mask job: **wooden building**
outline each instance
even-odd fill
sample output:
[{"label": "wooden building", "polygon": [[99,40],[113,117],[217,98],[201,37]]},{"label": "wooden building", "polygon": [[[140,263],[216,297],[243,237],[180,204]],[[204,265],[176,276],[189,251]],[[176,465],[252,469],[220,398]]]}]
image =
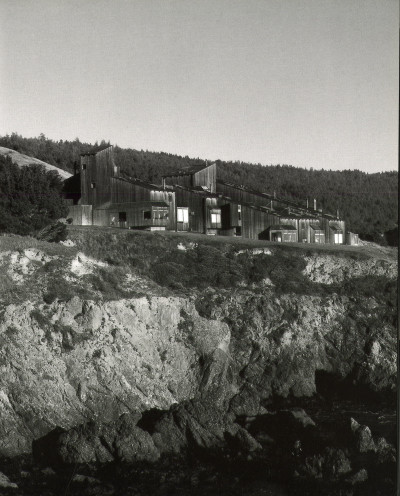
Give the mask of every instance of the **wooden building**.
[{"label": "wooden building", "polygon": [[273,225],[268,228],[269,238],[270,241],[281,242],[298,242],[298,235],[296,227],[292,225],[288,224],[276,224],[278,225]]},{"label": "wooden building", "polygon": [[214,193],[216,192],[216,176],[217,174],[216,163],[203,166],[193,166],[185,168],[167,175],[163,176],[163,185],[182,186],[191,189],[202,189],[209,192]]},{"label": "wooden building", "polygon": [[351,232],[347,232],[346,237],[346,244],[351,245],[358,245],[360,241],[359,239],[359,235],[356,233]]},{"label": "wooden building", "polygon": [[152,230],[157,229],[176,229],[175,192],[137,179],[127,178],[122,176],[113,159],[113,146],[108,148],[95,152],[81,155],[80,172],[65,182],[64,188],[66,197],[72,201],[69,215],[73,224],[86,225],[112,226]]},{"label": "wooden building", "polygon": [[140,201],[138,202],[114,203],[107,203],[94,210],[93,217],[93,224],[95,225],[115,227],[156,230],[166,230],[169,226],[170,221],[169,216],[170,205],[162,201]]},{"label": "wooden building", "polygon": [[[346,240],[345,222],[338,218],[317,209],[315,200],[313,208],[280,198],[245,187],[217,180],[216,164],[186,168],[163,177],[163,184],[160,186],[122,175],[113,159],[113,148],[109,147],[99,151],[82,155],[79,173],[65,181],[65,195],[71,204],[70,215],[74,224],[108,226],[136,229],[186,231],[211,235],[240,236],[251,239],[264,239],[268,241],[343,244]],[[356,235],[348,234],[347,241],[354,244]]]}]

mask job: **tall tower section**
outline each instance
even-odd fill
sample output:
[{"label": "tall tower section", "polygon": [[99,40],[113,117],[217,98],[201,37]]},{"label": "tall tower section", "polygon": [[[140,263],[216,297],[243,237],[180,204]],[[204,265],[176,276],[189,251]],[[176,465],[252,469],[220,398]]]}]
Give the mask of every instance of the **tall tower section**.
[{"label": "tall tower section", "polygon": [[111,200],[112,195],[111,186],[111,178],[119,175],[118,167],[115,164],[113,158],[113,146],[109,147],[97,152],[82,154],[80,158],[81,192],[81,205],[92,205],[94,208]]}]

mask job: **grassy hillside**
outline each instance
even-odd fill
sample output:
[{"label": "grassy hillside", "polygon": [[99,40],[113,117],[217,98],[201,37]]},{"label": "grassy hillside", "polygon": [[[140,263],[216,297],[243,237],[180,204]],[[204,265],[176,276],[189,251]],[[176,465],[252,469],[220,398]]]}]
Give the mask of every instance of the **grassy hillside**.
[{"label": "grassy hillside", "polygon": [[211,237],[193,234],[166,232],[122,231],[118,229],[70,226],[68,236],[75,244],[77,249],[94,258],[103,261],[119,270],[132,270],[169,290],[186,293],[190,290],[202,290],[208,287],[224,289],[250,287],[254,290],[264,291],[267,286],[273,288],[277,293],[320,294],[354,294],[354,291],[366,295],[380,295],[385,298],[389,297],[395,301],[396,283],[378,272],[364,268],[361,276],[331,284],[324,284],[311,281],[304,271],[310,258],[332,256],[346,265],[345,272],[351,273],[352,265],[362,265],[370,263],[385,266],[395,264],[397,259],[397,250],[393,248],[382,248],[373,245],[360,247],[349,246],[335,247],[324,245],[305,245],[300,243],[291,245],[254,240],[243,240],[239,238]]},{"label": "grassy hillside", "polygon": [[9,148],[0,147],[0,156],[7,157],[11,159],[12,163],[18,165],[19,167],[26,166],[35,165],[39,165],[43,166],[46,171],[53,171],[58,173],[62,179],[68,179],[72,174],[55,166],[38,159],[18,152]]},{"label": "grassy hillside", "polygon": [[[275,192],[277,196],[305,204],[307,197],[311,202],[316,198],[320,209],[335,214],[337,209],[346,221],[348,229],[359,233],[363,239],[368,239],[381,243],[385,243],[384,233],[396,229],[398,222],[398,171],[370,174],[359,171],[341,171],[309,170],[286,165],[265,165],[240,162],[227,162],[216,160],[218,165],[218,178],[230,182],[247,186],[257,190],[271,193]],[[37,138],[25,138],[15,133],[0,138],[0,145],[39,159],[70,172],[74,170],[74,164],[79,162],[79,154],[108,144],[105,140],[93,145],[80,142],[78,138],[73,141],[53,141],[41,135]],[[162,175],[188,165],[205,164],[205,160],[164,153],[130,149],[125,149],[115,146],[115,160],[128,175],[160,184]],[[397,235],[393,232],[391,243],[397,243]]]}]

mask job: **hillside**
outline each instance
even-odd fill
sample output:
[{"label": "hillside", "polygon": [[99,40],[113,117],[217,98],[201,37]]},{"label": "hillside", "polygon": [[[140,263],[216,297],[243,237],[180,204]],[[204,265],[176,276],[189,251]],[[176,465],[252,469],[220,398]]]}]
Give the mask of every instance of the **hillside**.
[{"label": "hillside", "polygon": [[[362,238],[385,244],[384,234],[395,229],[398,222],[398,172],[367,174],[360,171],[341,171],[309,170],[286,165],[265,165],[240,162],[227,162],[216,160],[218,167],[218,178],[225,181],[247,186],[256,190],[275,194],[279,197],[297,201],[305,205],[307,197],[311,203],[315,197],[319,207],[334,215],[338,209],[341,216],[346,220],[348,229],[360,234]],[[74,163],[79,163],[79,154],[106,145],[106,141],[92,145],[80,142],[78,138],[73,141],[53,141],[42,135],[38,138],[24,138],[14,133],[10,136],[0,137],[0,145],[40,159],[69,172],[73,171]],[[114,153],[116,162],[121,166],[121,170],[129,175],[160,184],[162,175],[189,165],[205,164],[205,160],[164,153],[130,149],[125,149],[115,146]],[[397,243],[397,235],[393,232],[391,243]]]},{"label": "hillside", "polygon": [[55,166],[38,159],[18,152],[9,148],[1,147],[0,145],[0,155],[6,157],[10,157],[11,161],[15,164],[19,166],[26,166],[35,164],[42,165],[46,171],[54,171],[58,173],[62,179],[67,179],[73,175],[69,172],[61,169]]},{"label": "hillside", "polygon": [[[327,494],[319,486],[329,479],[339,489],[361,470],[373,475],[372,481],[358,480],[362,488],[378,487],[386,496],[393,488],[393,420],[385,423],[385,437],[376,426],[370,432],[354,409],[327,422],[337,396],[368,404],[369,420],[377,399],[379,408],[394,401],[396,386],[396,298],[397,250],[372,246],[331,250],[327,247],[287,246],[259,241],[227,243],[226,239],[98,228],[70,227],[67,241],[57,245],[26,237],[0,237],[0,414],[0,455],[11,457],[30,453],[33,443],[35,467],[26,461],[4,464],[6,475],[19,484],[21,494],[44,494],[44,485],[57,490],[82,471],[93,478],[84,485],[74,478],[70,494],[97,494],[93,489],[106,486],[107,475],[120,467],[120,475],[113,478],[114,494],[134,494],[128,487],[134,480],[135,494],[165,494],[169,485],[183,484],[182,494],[259,494],[240,492],[240,484],[269,484],[271,480],[298,490],[271,494]],[[192,473],[215,475],[207,482],[211,492],[203,492],[201,483],[194,492]],[[305,452],[294,459],[291,453],[298,439]],[[240,467],[237,477],[229,476]],[[193,465],[183,469],[190,459]]]}]

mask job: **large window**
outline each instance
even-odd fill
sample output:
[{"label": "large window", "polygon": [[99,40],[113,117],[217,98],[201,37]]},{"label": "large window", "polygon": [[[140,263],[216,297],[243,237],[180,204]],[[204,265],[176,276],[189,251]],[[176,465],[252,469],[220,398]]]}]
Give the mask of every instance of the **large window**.
[{"label": "large window", "polygon": [[335,233],[334,236],[334,243],[337,244],[343,244],[343,233]]},{"label": "large window", "polygon": [[153,210],[153,219],[157,219],[157,220],[161,219],[165,219],[168,218],[168,209],[166,208],[158,207],[160,208],[155,207]]},{"label": "large window", "polygon": [[213,225],[220,224],[221,222],[221,211],[219,210],[212,210],[211,213],[211,224]]},{"label": "large window", "polygon": [[177,211],[177,221],[179,222],[188,223],[189,221],[189,213],[188,208],[178,208]]}]

